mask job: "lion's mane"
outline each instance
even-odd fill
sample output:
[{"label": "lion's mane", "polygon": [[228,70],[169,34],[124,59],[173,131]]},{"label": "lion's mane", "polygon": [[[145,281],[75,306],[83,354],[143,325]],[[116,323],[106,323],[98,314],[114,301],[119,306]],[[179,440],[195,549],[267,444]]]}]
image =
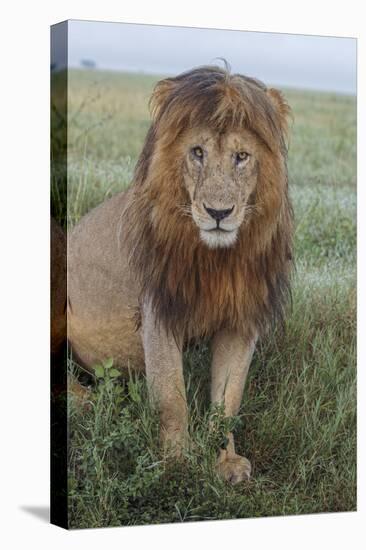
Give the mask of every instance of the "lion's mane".
[{"label": "lion's mane", "polygon": [[[126,236],[130,252],[128,260],[141,286],[141,299],[151,300],[157,321],[178,337],[193,338],[208,337],[221,328],[236,329],[251,338],[255,332],[263,332],[274,320],[283,319],[285,305],[289,295],[289,279],[292,261],[293,216],[288,194],[287,171],[287,119],[291,109],[277,90],[266,88],[260,81],[230,73],[228,69],[209,66],[195,69],[173,78],[166,79],[158,83],[151,98],[152,123],[136,168],[127,211],[129,232]],[[233,247],[210,249],[199,239],[199,231],[191,218],[184,213],[190,199],[183,183],[183,161],[177,144],[185,129],[205,125],[216,132],[245,127],[254,132],[262,144],[265,153],[261,164],[256,192],[250,197],[250,212],[241,227],[237,243]]]}]

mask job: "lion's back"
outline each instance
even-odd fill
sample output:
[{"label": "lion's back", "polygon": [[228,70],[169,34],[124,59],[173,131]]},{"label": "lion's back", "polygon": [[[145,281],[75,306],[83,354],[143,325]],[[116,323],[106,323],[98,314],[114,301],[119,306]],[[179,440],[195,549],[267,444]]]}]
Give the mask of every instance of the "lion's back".
[{"label": "lion's back", "polygon": [[125,234],[128,229],[124,224],[124,212],[128,204],[128,192],[121,192],[97,207],[82,218],[69,234],[68,243],[68,336],[77,357],[87,366],[113,356],[117,364],[123,362],[126,357],[142,356],[142,349],[139,336],[136,332],[136,313],[138,305],[138,289],[128,266]]}]

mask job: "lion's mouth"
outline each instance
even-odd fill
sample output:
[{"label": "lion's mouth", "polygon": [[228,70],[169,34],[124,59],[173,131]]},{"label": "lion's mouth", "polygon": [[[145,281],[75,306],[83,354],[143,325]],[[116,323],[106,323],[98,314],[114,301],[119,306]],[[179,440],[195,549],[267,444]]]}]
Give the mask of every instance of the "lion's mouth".
[{"label": "lion's mouth", "polygon": [[200,235],[203,242],[210,248],[226,247],[234,245],[237,239],[237,233],[238,233],[236,229],[231,230],[219,227],[208,229],[207,230],[201,229]]},{"label": "lion's mouth", "polygon": [[206,231],[214,233],[230,233],[234,230],[227,229],[220,227],[215,227]]}]

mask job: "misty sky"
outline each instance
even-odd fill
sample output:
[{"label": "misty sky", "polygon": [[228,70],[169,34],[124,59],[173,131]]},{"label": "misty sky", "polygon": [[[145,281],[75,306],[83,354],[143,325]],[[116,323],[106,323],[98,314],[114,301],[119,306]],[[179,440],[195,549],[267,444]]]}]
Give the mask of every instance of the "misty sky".
[{"label": "misty sky", "polygon": [[337,38],[299,35],[203,29],[97,22],[70,21],[68,35],[68,52],[69,66],[75,67],[80,66],[81,60],[93,60],[98,68],[103,69],[138,71],[161,74],[175,74],[199,65],[219,62],[214,58],[223,57],[230,63],[233,72],[238,72],[261,79],[264,83],[301,88],[335,91],[346,93],[356,93],[356,40],[351,38]]}]

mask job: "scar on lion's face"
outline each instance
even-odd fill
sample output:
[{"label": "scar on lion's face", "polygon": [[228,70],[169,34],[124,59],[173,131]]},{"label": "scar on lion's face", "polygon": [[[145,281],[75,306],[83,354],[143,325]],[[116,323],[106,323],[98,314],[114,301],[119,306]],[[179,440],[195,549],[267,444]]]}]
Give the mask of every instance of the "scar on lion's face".
[{"label": "scar on lion's face", "polygon": [[190,214],[200,230],[200,238],[210,248],[231,246],[235,243],[240,227],[249,214],[251,207],[249,203],[249,199],[256,187],[257,177],[261,154],[261,145],[255,135],[248,130],[232,131],[222,134],[218,134],[206,129],[188,131],[179,145],[185,162],[184,169],[184,182],[190,198]]}]

